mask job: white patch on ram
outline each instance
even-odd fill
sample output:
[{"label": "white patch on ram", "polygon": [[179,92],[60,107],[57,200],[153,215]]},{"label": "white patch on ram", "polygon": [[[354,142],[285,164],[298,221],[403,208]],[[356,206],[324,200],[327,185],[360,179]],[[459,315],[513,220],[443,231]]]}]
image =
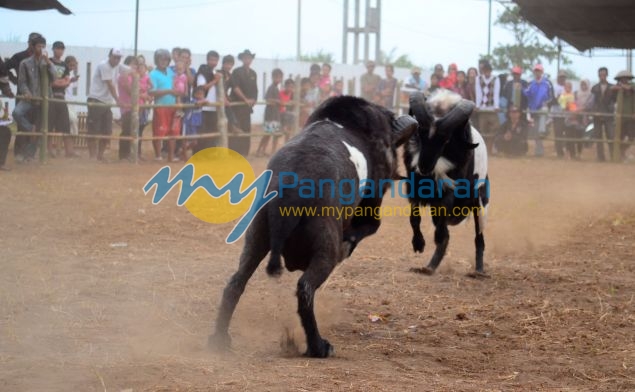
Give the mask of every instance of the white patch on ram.
[{"label": "white patch on ram", "polygon": [[359,187],[362,187],[361,181],[367,179],[368,171],[367,161],[364,155],[360,150],[342,140],[342,142],[345,146],[349,152],[349,159],[353,164],[356,170],[359,182]]},{"label": "white patch on ram", "polygon": [[[478,144],[474,151],[474,174],[478,175],[478,179],[482,180],[487,178],[488,158],[486,145],[484,140],[479,132],[473,127],[471,128],[472,143]],[[479,182],[479,188],[484,185],[484,182]]]},{"label": "white patch on ram", "polygon": [[454,180],[448,176],[447,172],[455,168],[456,165],[446,158],[442,156],[437,161],[433,170],[436,179],[439,180],[439,179],[444,180],[443,183],[445,185],[447,184],[451,190],[455,188],[454,184]]},{"label": "white patch on ram", "polygon": [[[443,89],[438,89],[428,98],[427,102],[432,111],[435,121],[444,116],[448,113],[450,109],[457,105],[462,99],[460,95],[449,90]],[[433,138],[436,128],[433,123],[429,132],[429,138]]]}]

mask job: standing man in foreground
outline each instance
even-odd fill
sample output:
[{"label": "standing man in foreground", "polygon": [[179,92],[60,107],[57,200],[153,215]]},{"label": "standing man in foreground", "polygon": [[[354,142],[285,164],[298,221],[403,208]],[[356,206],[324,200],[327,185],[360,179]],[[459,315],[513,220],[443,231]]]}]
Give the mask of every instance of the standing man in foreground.
[{"label": "standing man in foreground", "polygon": [[[232,74],[233,84],[231,96],[231,101],[244,103],[243,105],[232,107],[236,117],[239,128],[244,133],[251,133],[251,115],[258,96],[257,75],[251,68],[251,65],[255,56],[250,50],[245,50],[238,55],[238,59],[243,62],[243,66],[236,68]],[[229,148],[236,151],[245,157],[249,154],[251,139],[250,137],[230,137],[229,144]]]},{"label": "standing man in foreground", "polygon": [[[37,132],[41,121],[39,109],[40,109],[40,101],[31,101],[29,98],[37,98],[49,93],[48,88],[47,91],[41,91],[40,71],[41,66],[45,66],[48,72],[49,80],[55,82],[55,68],[44,50],[47,41],[41,35],[32,40],[33,50],[33,54],[29,57],[21,62],[19,66],[18,77],[18,95],[24,95],[27,99],[19,101],[14,109],[13,114],[14,119],[23,130],[29,132]],[[21,152],[23,156],[17,155],[16,158],[19,162],[23,159],[29,159],[34,156],[36,148],[33,140],[29,145],[25,146]]]},{"label": "standing man in foreground", "polygon": [[[120,64],[122,54],[120,50],[114,48],[109,51],[108,60],[99,64],[93,76],[87,101],[89,103],[87,115],[87,134],[94,135],[110,136],[112,133],[112,126],[113,116],[111,107],[105,106],[91,106],[90,103],[107,104],[119,103],[119,99],[116,87],[116,82],[121,71]],[[103,155],[108,143],[108,139],[88,139],[89,155],[91,159],[95,158],[99,161],[106,162]]]}]

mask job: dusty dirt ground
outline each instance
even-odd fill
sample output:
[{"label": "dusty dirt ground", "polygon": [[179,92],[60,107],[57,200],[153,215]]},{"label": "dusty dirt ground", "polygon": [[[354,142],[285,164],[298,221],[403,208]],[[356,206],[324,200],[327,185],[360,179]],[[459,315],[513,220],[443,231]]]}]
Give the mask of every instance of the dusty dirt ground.
[{"label": "dusty dirt ground", "polygon": [[[300,274],[286,272],[278,281],[267,277],[262,266],[251,280],[232,320],[233,352],[226,354],[210,353],[206,347],[222,289],[236,266],[242,243],[227,246],[223,241],[233,225],[206,225],[169,201],[154,207],[140,189],[161,165],[156,163],[102,165],[83,160],[53,160],[47,165],[14,166],[14,171],[0,174],[0,388],[5,391],[242,391],[393,391],[620,391],[635,390],[635,166],[566,161],[493,158],[490,166],[492,201],[486,236],[486,265],[492,279],[474,280],[464,276],[473,269],[473,222],[452,229],[449,253],[434,277],[412,274],[409,268],[426,264],[434,246],[430,221],[424,220],[427,247],[423,256],[412,253],[408,218],[385,217],[379,233],[361,243],[352,257],[341,264],[316,297],[321,333],[335,345],[336,356],[325,360],[307,359],[280,347],[288,330],[303,351],[304,340],[296,314],[295,283]],[[264,169],[265,159],[251,159],[256,171]],[[388,199],[386,205],[406,205],[402,199]],[[370,322],[370,314],[382,315],[383,320]]]}]

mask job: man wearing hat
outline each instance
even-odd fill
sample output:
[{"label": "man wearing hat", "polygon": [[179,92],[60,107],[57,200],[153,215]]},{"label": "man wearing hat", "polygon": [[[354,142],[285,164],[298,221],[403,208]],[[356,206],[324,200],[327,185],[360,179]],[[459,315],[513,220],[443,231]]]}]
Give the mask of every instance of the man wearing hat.
[{"label": "man wearing hat", "polygon": [[[116,87],[119,74],[127,68],[122,69],[121,61],[122,53],[119,49],[114,48],[109,51],[108,59],[98,65],[92,77],[90,88],[87,100],[88,104],[113,104],[119,101],[118,94]],[[110,107],[102,106],[89,106],[87,110],[87,134],[92,135],[99,135],[110,136],[112,133],[112,125],[113,115]],[[108,143],[108,139],[88,139],[89,156],[105,163],[104,154],[105,150]]]},{"label": "man wearing hat", "polygon": [[507,81],[503,87],[502,95],[507,101],[509,107],[513,106],[523,111],[527,109],[527,98],[523,95],[522,91],[527,88],[528,83],[522,77],[522,68],[519,66],[514,66],[511,70],[513,80]]},{"label": "man wearing hat", "polygon": [[411,72],[411,76],[405,85],[405,87],[413,88],[419,91],[425,91],[427,87],[425,80],[421,76],[422,71],[420,67],[414,66]]},{"label": "man wearing hat", "polygon": [[[535,155],[539,157],[544,155],[544,149],[541,136],[546,134],[546,124],[548,107],[553,98],[553,87],[549,81],[544,76],[544,67],[540,64],[536,64],[533,69],[534,78],[523,91],[523,94],[527,99],[528,110],[530,111],[528,118],[531,124],[530,132],[530,136],[535,139]],[[532,113],[539,111],[543,113]]]},{"label": "man wearing hat", "polygon": [[[631,81],[635,78],[630,71],[625,70],[619,72],[615,77],[617,84],[612,88],[616,92],[617,102],[616,115],[622,116],[622,121],[621,138],[622,144],[620,150],[622,160],[625,158],[625,153],[630,145],[635,139],[635,84]],[[624,143],[628,139],[629,144]]]},{"label": "man wearing hat", "polygon": [[367,61],[366,66],[367,72],[361,76],[360,81],[362,98],[372,102],[375,96],[376,91],[381,79],[380,75],[374,74],[375,65],[375,61]]},{"label": "man wearing hat", "polygon": [[[607,115],[598,115],[593,117],[594,126],[593,139],[603,140],[605,136],[607,141],[613,140],[613,109],[615,101],[615,91],[612,90],[613,84],[607,81],[608,75],[608,70],[605,66],[598,69],[599,82],[590,89],[593,96],[593,111],[599,113],[603,113]],[[604,147],[605,143],[601,141],[596,142],[597,156],[597,160],[601,162],[605,160]],[[608,143],[609,158],[612,154],[611,144]]]},{"label": "man wearing hat", "polygon": [[[49,107],[49,132],[58,132],[66,134],[64,138],[65,157],[75,157],[76,153],[73,150],[73,140],[70,136],[70,118],[67,104],[64,102],[50,102]],[[64,42],[59,41],[53,42],[53,55],[50,59],[55,69],[56,75],[56,79],[52,84],[52,98],[65,100],[66,90],[70,84],[78,79],[70,77],[70,71],[63,59],[65,48]],[[49,148],[49,153],[53,154],[52,148]],[[50,143],[53,138],[49,138]]]},{"label": "man wearing hat", "polygon": [[[233,106],[233,110],[239,127],[244,133],[251,133],[251,115],[258,96],[257,75],[255,71],[251,69],[251,65],[255,56],[256,55],[247,49],[238,55],[238,59],[242,61],[243,65],[235,69],[232,73],[233,86],[230,98],[232,102],[240,102],[244,105]],[[229,139],[229,148],[234,150],[246,157],[249,153],[251,141],[250,137],[234,137]]]}]

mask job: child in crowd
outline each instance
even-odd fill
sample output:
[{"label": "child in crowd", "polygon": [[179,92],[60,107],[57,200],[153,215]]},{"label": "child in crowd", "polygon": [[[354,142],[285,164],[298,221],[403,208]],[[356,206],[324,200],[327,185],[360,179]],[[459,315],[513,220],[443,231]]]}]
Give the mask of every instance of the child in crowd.
[{"label": "child in crowd", "polygon": [[[196,107],[188,110],[185,116],[185,136],[197,135],[200,128],[203,122],[203,114],[202,107],[207,104],[205,86],[199,86],[194,89],[190,103],[197,105]],[[184,140],[183,146],[181,149],[181,161],[187,161],[187,151],[191,149],[193,152],[198,141],[194,140]]]},{"label": "child in crowd", "polygon": [[[560,107],[566,114],[564,125],[564,138],[577,138],[582,137],[582,134],[578,131],[580,123],[579,122],[579,116],[576,114],[577,110],[575,95],[573,92],[572,82],[565,82],[564,91],[558,98],[558,103]],[[571,159],[578,159],[578,142],[568,141],[565,144],[565,148],[569,153]]]},{"label": "child in crowd", "polygon": [[[268,88],[265,97],[267,104],[265,110],[264,127],[264,131],[269,134],[277,133],[280,129],[280,93],[279,86],[283,79],[283,72],[277,68],[272,71],[272,83]],[[272,137],[266,134],[261,140],[255,156],[257,157],[267,156],[265,152],[271,138]],[[272,155],[275,151],[275,144],[272,150]]]},{"label": "child in crowd", "polygon": [[176,98],[177,104],[183,103],[184,97],[187,97],[188,82],[186,72],[186,67],[185,63],[181,60],[176,62],[175,70],[175,74],[173,82],[173,88],[177,94],[176,93]]},{"label": "child in crowd", "polygon": [[321,71],[321,75],[319,79],[318,85],[320,93],[320,102],[323,101],[330,96],[332,87],[331,78],[330,74],[332,69],[331,65],[327,63],[323,63]]},{"label": "child in crowd", "polygon": [[[284,143],[288,142],[294,125],[295,115],[294,117],[293,108],[291,101],[293,100],[295,88],[295,83],[293,79],[287,79],[284,84],[284,88],[279,95],[280,105],[279,109],[281,122],[281,130],[285,137]],[[272,151],[276,152],[279,136],[274,136]]]},{"label": "child in crowd", "polygon": [[344,84],[342,79],[337,79],[334,84],[332,90],[330,94],[330,97],[335,97],[344,95],[343,88],[344,90]]}]

